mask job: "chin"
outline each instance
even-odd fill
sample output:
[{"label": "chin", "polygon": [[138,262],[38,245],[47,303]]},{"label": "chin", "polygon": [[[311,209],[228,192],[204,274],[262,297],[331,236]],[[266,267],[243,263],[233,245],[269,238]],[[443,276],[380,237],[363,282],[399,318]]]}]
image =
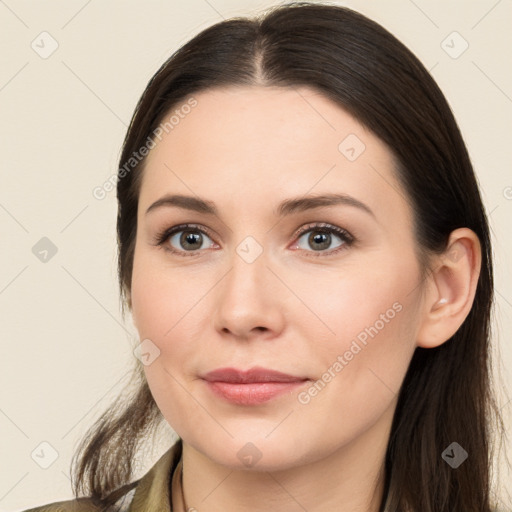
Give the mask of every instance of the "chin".
[{"label": "chin", "polygon": [[[209,439],[210,444],[206,444],[202,441],[198,443],[192,443],[195,449],[217,464],[227,467],[231,470],[264,471],[280,471],[299,466],[312,461],[320,457],[315,457],[314,447],[307,447],[303,440],[297,439],[292,439],[290,435],[276,435],[274,439],[265,437],[266,433],[255,436],[241,435],[234,438],[225,439],[222,441]],[[318,456],[322,450],[320,449],[317,454]]]}]

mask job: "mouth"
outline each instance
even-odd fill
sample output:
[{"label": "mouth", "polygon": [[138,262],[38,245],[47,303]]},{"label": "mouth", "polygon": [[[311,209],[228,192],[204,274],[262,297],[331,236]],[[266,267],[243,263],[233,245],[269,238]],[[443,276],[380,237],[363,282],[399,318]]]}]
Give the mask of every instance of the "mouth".
[{"label": "mouth", "polygon": [[292,375],[260,367],[254,367],[248,370],[241,370],[233,368],[220,368],[207,373],[202,377],[210,391],[219,397],[229,402],[239,405],[256,405],[264,403],[286,393],[290,393],[310,380],[306,377]]}]

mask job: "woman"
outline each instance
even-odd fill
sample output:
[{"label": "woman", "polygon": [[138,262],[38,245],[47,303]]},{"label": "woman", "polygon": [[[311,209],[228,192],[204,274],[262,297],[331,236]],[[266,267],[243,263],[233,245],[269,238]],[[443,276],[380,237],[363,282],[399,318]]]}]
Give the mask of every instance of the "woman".
[{"label": "woman", "polygon": [[[128,404],[108,410],[81,443],[74,481],[77,500],[52,504],[32,510],[270,511],[489,511],[494,508],[490,475],[491,427],[504,428],[490,386],[489,325],[493,296],[492,256],[488,224],[470,160],[456,122],[439,88],[416,57],[380,25],[353,11],[337,6],[302,3],[276,7],[258,18],[226,20],[203,31],[174,54],[151,79],[138,104],[124,142],[118,174],[118,231],[120,287],[138,332],[138,391]],[[133,463],[141,440],[165,419],[179,438],[143,478],[131,483]]]}]

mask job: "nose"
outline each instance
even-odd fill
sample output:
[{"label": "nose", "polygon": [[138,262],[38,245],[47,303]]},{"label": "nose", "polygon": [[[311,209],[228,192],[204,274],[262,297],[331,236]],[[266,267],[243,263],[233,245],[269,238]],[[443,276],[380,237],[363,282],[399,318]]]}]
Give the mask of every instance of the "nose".
[{"label": "nose", "polygon": [[287,290],[279,280],[274,269],[270,270],[268,260],[264,252],[254,261],[250,263],[234,252],[230,262],[232,267],[216,288],[214,315],[214,325],[216,330],[224,336],[229,334],[238,339],[248,340],[255,337],[272,338],[278,336],[285,326],[285,303]]}]

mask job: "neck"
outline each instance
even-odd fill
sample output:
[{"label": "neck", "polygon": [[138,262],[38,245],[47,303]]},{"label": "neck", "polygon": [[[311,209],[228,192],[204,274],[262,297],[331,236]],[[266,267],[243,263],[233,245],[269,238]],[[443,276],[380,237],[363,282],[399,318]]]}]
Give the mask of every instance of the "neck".
[{"label": "neck", "polygon": [[242,510],[250,512],[265,512],[276,508],[283,512],[296,512],[300,510],[311,512],[353,512],[357,511],[379,512],[384,492],[384,465],[389,429],[383,437],[382,425],[376,424],[351,443],[330,451],[327,456],[298,466],[270,471],[263,471],[234,469],[218,464],[190,445],[183,442],[183,486],[186,509],[181,505],[181,491],[179,482],[173,484],[173,511],[180,512],[194,511],[219,512],[229,510]]}]

